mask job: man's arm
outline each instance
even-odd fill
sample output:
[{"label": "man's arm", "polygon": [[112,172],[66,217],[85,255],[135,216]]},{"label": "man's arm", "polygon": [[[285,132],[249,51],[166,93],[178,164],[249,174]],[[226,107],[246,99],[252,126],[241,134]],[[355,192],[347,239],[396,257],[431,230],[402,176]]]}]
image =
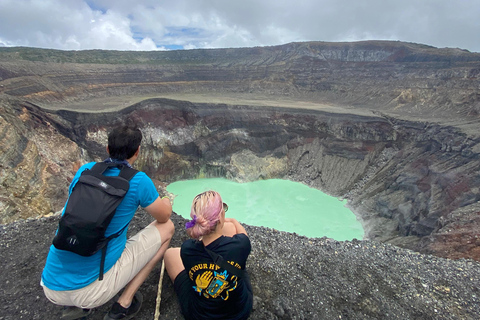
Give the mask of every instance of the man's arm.
[{"label": "man's arm", "polygon": [[146,207],[145,208],[146,211],[154,218],[160,223],[164,223],[168,221],[170,218],[172,211],[172,206],[170,200],[167,198],[163,198],[158,197],[153,203]]}]

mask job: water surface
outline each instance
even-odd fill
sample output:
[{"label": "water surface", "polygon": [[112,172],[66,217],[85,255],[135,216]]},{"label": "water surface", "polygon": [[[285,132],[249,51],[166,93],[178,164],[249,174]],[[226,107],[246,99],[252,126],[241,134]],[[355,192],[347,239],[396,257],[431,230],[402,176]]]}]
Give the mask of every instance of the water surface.
[{"label": "water surface", "polygon": [[193,198],[202,191],[214,190],[220,193],[224,202],[229,206],[227,217],[233,217],[243,223],[256,226],[265,226],[279,230],[291,232],[310,237],[321,237],[326,236],[340,241],[343,240],[362,239],[364,234],[362,226],[351,211],[345,207],[346,201],[342,201],[303,184],[286,180],[277,179],[263,180],[247,183],[238,183],[221,178],[214,178],[210,179],[200,179],[174,182],[167,186],[167,190],[175,195],[173,211],[190,220],[190,209]]}]

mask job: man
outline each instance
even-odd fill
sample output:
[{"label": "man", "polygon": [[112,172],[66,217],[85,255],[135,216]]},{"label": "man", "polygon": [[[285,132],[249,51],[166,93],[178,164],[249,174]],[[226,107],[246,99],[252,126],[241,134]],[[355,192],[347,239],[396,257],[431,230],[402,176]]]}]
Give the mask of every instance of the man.
[{"label": "man", "polygon": [[[138,172],[130,181],[130,187],[123,200],[117,208],[114,216],[106,231],[105,236],[120,232],[131,220],[139,205],[156,220],[127,241],[126,235],[128,227],[124,229],[120,236],[111,240],[108,244],[104,268],[103,280],[99,281],[101,250],[94,255],[86,257],[51,246],[42,275],[41,284],[48,299],[55,304],[67,306],[62,315],[62,319],[78,319],[90,314],[91,309],[106,303],[124,288],[120,296],[104,319],[130,319],[139,311],[143,299],[138,289],[158,262],[162,259],[174,232],[174,226],[170,218],[172,207],[169,199],[160,197],[151,179],[144,172]],[[133,127],[123,126],[114,129],[109,135],[107,151],[111,157],[104,162],[113,162],[131,166],[138,158],[142,136],[141,130]],[[81,167],[76,174],[69,188],[70,195],[83,170],[92,168],[95,163],[91,162]],[[110,176],[117,176],[121,170],[115,167],[110,167],[104,174]]]}]

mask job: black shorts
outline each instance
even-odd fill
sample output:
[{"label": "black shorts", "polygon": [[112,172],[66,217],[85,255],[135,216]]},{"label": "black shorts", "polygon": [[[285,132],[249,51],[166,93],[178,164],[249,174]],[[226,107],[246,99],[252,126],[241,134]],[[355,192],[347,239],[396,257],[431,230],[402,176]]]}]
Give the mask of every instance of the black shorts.
[{"label": "black shorts", "polygon": [[191,297],[192,291],[193,293],[191,282],[185,269],[179,273],[175,279],[174,284],[174,289],[179,301],[180,306],[182,314],[185,316],[185,312],[188,310],[188,306],[192,304]]}]

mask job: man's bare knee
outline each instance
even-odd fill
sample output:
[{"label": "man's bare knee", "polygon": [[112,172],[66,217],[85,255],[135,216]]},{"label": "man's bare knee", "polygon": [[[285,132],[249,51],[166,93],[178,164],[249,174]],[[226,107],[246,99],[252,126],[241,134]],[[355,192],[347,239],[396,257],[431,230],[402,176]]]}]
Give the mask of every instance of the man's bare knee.
[{"label": "man's bare knee", "polygon": [[169,219],[168,221],[164,223],[160,223],[156,221],[152,223],[157,229],[160,233],[162,241],[163,242],[169,241],[173,236],[175,229],[173,222]]}]

